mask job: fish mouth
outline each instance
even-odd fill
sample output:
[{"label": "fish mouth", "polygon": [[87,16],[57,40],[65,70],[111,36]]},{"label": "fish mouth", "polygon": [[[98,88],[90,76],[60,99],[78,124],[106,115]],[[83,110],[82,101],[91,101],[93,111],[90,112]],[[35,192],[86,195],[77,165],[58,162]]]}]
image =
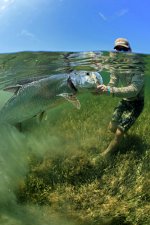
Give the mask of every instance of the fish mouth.
[{"label": "fish mouth", "polygon": [[67,79],[67,83],[70,89],[72,90],[74,95],[76,94],[78,90],[73,83],[70,77]]}]

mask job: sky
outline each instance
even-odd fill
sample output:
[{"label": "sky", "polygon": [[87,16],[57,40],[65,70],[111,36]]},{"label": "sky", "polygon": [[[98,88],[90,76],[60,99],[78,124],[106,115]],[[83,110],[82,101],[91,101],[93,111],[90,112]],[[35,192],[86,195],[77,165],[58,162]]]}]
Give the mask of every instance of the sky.
[{"label": "sky", "polygon": [[109,51],[113,50],[114,40],[119,37],[123,37],[128,39],[134,52],[139,53],[150,54],[150,24],[150,0],[90,0],[0,0],[0,53],[4,53],[24,51],[95,51],[100,50]]}]

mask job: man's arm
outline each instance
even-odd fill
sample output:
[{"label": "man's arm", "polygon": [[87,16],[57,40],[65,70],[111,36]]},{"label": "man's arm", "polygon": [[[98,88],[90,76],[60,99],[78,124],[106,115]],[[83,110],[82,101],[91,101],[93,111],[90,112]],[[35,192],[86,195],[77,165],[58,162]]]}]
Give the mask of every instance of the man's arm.
[{"label": "man's arm", "polygon": [[132,78],[131,84],[129,86],[123,87],[118,87],[120,88],[114,87],[110,87],[110,94],[111,92],[114,96],[124,98],[131,98],[136,97],[144,86],[144,74],[137,74],[139,75],[134,75]]},{"label": "man's arm", "polygon": [[113,87],[117,87],[119,82],[119,80],[118,76],[113,73],[110,75],[110,80],[107,86]]},{"label": "man's arm", "polygon": [[110,81],[108,85],[109,86],[101,85],[97,86],[97,92],[101,93],[101,94],[105,93],[104,94],[112,95],[116,97],[125,98],[131,98],[136,97],[141,90],[144,86],[144,74],[137,74],[139,75],[134,75],[132,78],[131,84],[129,86],[123,87],[119,87],[114,86],[115,82],[114,80],[111,84],[111,79]]}]

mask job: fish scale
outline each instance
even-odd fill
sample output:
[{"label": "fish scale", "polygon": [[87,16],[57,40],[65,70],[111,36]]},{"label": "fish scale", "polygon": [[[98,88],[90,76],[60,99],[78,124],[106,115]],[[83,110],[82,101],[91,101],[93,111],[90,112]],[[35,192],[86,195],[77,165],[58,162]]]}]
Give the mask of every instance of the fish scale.
[{"label": "fish scale", "polygon": [[59,74],[47,77],[41,78],[34,78],[29,80],[18,83],[14,86],[6,87],[5,90],[14,92],[14,96],[8,100],[0,111],[0,123],[8,123],[14,125],[29,119],[37,115],[43,114],[43,112],[47,110],[54,105],[61,102],[60,100],[66,99],[79,109],[80,107],[80,103],[76,96],[78,89],[82,89],[87,91],[88,88],[91,92],[91,87],[95,88],[97,83],[99,83],[102,81],[102,77],[98,73],[82,71],[79,71],[75,73],[73,72],[69,74]]}]

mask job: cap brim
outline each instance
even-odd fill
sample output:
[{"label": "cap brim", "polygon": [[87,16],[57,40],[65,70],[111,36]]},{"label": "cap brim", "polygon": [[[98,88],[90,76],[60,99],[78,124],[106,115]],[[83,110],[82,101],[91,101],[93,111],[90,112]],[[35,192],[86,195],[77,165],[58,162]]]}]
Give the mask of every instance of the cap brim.
[{"label": "cap brim", "polygon": [[120,44],[116,45],[114,47],[115,50],[118,46],[126,47],[124,48],[130,49],[130,47],[126,45]]}]

